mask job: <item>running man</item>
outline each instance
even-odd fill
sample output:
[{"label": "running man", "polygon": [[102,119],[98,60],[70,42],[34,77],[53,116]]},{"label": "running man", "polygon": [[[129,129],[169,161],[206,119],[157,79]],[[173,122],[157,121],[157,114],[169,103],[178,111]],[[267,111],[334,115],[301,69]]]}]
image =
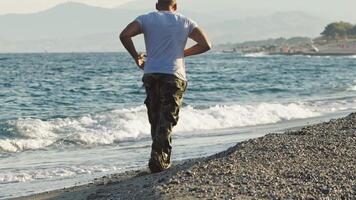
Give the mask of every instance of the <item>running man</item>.
[{"label": "running man", "polygon": [[[140,69],[144,70],[143,82],[146,90],[147,97],[145,103],[148,110],[148,116],[151,127],[152,144],[151,155],[148,165],[152,173],[160,172],[170,168],[171,164],[172,140],[172,128],[177,125],[179,113],[183,98],[183,94],[186,90],[187,86],[187,82],[184,57],[200,54],[211,50],[211,44],[207,36],[203,31],[195,22],[180,14],[176,13],[177,7],[176,0],[158,0],[156,7],[157,11],[142,15],[138,17],[124,29],[120,35],[120,39],[123,45],[133,58]],[[145,62],[145,55],[137,52],[131,38],[144,33],[147,57]],[[184,49],[189,37],[197,43],[188,49]]]}]

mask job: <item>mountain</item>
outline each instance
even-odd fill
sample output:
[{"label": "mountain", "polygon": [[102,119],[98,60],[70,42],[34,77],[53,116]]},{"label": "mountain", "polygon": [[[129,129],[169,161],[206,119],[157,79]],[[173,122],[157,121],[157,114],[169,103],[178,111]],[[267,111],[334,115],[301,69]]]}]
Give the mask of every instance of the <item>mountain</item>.
[{"label": "mountain", "polygon": [[[48,10],[32,14],[10,14],[0,16],[0,52],[40,52],[47,51],[51,52],[82,51],[118,51],[120,46],[118,42],[118,37],[119,31],[123,29],[125,25],[136,17],[135,13],[124,9],[118,10],[89,6],[84,4],[76,3],[65,3]],[[111,41],[111,45],[108,41]]]},{"label": "mountain", "polygon": [[57,6],[49,10],[33,14],[13,14],[0,16],[0,25],[1,27],[0,38],[7,40],[7,39],[14,40],[35,40],[53,38],[58,38],[75,37],[92,34],[105,32],[118,31],[127,21],[132,20],[134,16],[131,11],[120,10],[119,12],[114,10],[89,6],[77,3],[65,3]]},{"label": "mountain", "polygon": [[302,12],[279,12],[267,16],[251,17],[243,19],[234,20],[234,19],[212,24],[207,27],[208,32],[213,35],[215,40],[221,43],[227,43],[232,41],[239,42],[254,40],[261,40],[271,38],[287,37],[286,38],[298,36],[314,37],[319,36],[327,21],[307,14]]},{"label": "mountain", "polygon": [[[223,0],[223,2],[214,0],[178,0],[178,10],[181,10],[182,12],[191,11],[199,11],[199,13],[217,13],[220,15],[231,14],[237,16],[250,13],[257,14],[256,9],[256,5],[266,4],[263,10],[258,11],[266,12],[266,6],[271,4],[268,2],[263,2],[260,0],[249,0],[248,4],[245,0]],[[118,9],[137,10],[142,10],[153,9],[155,8],[155,4],[158,0],[135,0],[119,6]],[[280,2],[279,5],[282,5],[285,0],[273,0]],[[246,6],[250,8],[246,10]],[[248,5],[253,5],[251,6]]]},{"label": "mountain", "polygon": [[[117,51],[124,50],[118,40],[118,34],[124,28],[126,24],[133,20],[136,16],[153,10],[155,0],[137,0],[113,9],[101,8],[78,3],[69,3],[61,4],[49,10],[31,14],[16,14],[0,15],[0,52],[78,52]],[[322,20],[302,12],[264,13],[264,15],[250,14],[246,12],[209,12],[203,9],[193,9],[198,7],[202,0],[196,0],[190,3],[182,4],[186,6],[179,11],[197,21],[200,26],[206,29],[214,44],[229,42],[240,42],[246,40],[251,40],[264,39],[272,37],[308,36],[312,37],[317,36],[326,22]],[[144,48],[142,37],[137,39],[140,50]],[[217,1],[206,1],[209,5],[213,7],[218,5]]]},{"label": "mountain", "polygon": [[[225,20],[233,18],[236,19],[238,18],[249,17],[262,12],[258,10],[247,10],[239,9],[239,4],[238,6],[237,0],[224,0],[223,4],[218,1],[194,0],[195,1],[189,0],[178,0],[178,12],[184,13],[186,15],[193,18],[198,21],[203,21],[203,23],[207,22],[211,23],[217,20]],[[136,1],[131,1],[116,8],[119,9],[130,10],[135,12],[140,11],[145,11],[147,12],[151,10],[155,9],[155,4],[158,0],[134,0]],[[264,10],[265,14],[270,12]]]}]

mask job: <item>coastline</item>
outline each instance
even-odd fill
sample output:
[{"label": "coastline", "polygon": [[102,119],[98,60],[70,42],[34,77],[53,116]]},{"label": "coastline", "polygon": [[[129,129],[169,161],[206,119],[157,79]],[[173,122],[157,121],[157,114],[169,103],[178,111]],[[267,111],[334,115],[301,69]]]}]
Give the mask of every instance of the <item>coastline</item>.
[{"label": "coastline", "polygon": [[356,51],[355,53],[326,53],[310,52],[298,52],[294,53],[266,53],[269,55],[277,55],[294,56],[298,56],[296,55],[305,56],[352,56],[356,55]]},{"label": "coastline", "polygon": [[356,163],[356,112],[346,117],[301,128],[297,130],[287,131],[283,134],[269,134],[263,137],[254,139],[239,143],[235,146],[225,151],[206,158],[193,159],[178,163],[170,170],[156,174],[149,174],[147,170],[134,171],[107,176],[95,180],[89,184],[35,195],[27,197],[22,197],[17,199],[140,199],[197,199],[201,198],[246,199],[302,199],[339,198],[350,199],[356,195],[356,167],[353,163]]}]

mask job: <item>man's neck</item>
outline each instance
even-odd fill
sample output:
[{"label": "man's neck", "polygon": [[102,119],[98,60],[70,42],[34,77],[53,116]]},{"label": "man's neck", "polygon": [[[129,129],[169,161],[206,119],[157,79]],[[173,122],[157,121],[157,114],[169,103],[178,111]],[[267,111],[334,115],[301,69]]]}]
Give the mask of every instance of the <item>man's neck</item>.
[{"label": "man's neck", "polygon": [[172,12],[173,13],[175,11],[167,10],[158,10],[158,12]]},{"label": "man's neck", "polygon": [[175,10],[171,8],[166,8],[168,9],[158,9],[159,12],[175,12]]}]

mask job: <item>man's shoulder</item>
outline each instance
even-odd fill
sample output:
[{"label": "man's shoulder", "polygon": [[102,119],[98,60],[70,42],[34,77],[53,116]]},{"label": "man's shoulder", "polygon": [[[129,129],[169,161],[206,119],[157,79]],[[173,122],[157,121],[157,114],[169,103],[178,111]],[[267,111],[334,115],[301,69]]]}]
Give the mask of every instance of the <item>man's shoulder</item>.
[{"label": "man's shoulder", "polygon": [[186,24],[196,24],[193,20],[186,16],[180,13],[176,12],[171,12],[167,13],[156,11],[152,11],[154,12],[151,12],[138,16],[136,20],[140,21],[141,22],[148,20],[150,21],[154,20],[154,21],[162,18],[166,18],[166,17],[170,18],[172,17],[168,17],[173,15],[176,21],[182,22]]},{"label": "man's shoulder", "polygon": [[195,24],[195,21],[191,19],[191,18],[186,16],[186,15],[179,13],[175,13],[175,15],[183,21],[191,23],[194,22]]},{"label": "man's shoulder", "polygon": [[[153,12],[149,12],[141,15],[138,17],[144,17],[159,16],[160,14],[160,12],[156,11],[151,11]],[[169,14],[172,14],[178,17],[179,18],[187,20],[190,20],[190,18],[186,16],[181,13],[175,12]]]},{"label": "man's shoulder", "polygon": [[181,13],[175,12],[174,14],[178,17],[185,20],[190,20],[190,18]]}]

